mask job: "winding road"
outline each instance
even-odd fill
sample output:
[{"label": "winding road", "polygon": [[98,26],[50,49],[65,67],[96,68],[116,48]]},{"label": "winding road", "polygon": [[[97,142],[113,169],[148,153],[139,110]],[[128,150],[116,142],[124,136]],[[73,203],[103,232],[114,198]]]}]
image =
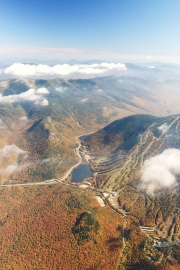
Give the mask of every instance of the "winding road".
[{"label": "winding road", "polygon": [[79,139],[79,137],[91,134],[92,133],[88,133],[86,134],[80,135],[75,138],[78,144],[78,147],[74,150],[77,155],[79,158],[79,162],[72,166],[65,174],[65,175],[58,179],[49,179],[44,181],[31,183],[32,182],[27,183],[5,184],[1,184],[0,187],[7,187],[24,186],[39,186],[43,185],[56,184],[65,180],[71,174],[75,167],[76,168],[82,162],[82,158],[79,152],[80,146],[81,148],[81,143]]},{"label": "winding road", "polygon": [[[91,133],[86,133],[88,134],[85,134],[78,136],[75,138],[78,144],[74,151],[77,154],[79,158],[79,162],[74,165],[66,172],[64,176],[58,179],[49,179],[44,181],[32,183],[27,183],[5,184],[1,184],[0,187],[7,187],[32,186],[40,186],[45,185],[56,184],[61,183],[61,184],[74,186],[75,185],[63,182],[72,172],[82,161],[82,158],[79,152],[80,146],[81,148],[81,143],[79,139],[79,137],[84,136],[89,134]],[[97,190],[89,189],[89,188],[87,189],[93,191],[97,192],[99,191],[104,198],[108,203],[108,204],[112,210],[119,214],[121,213],[123,216],[123,223],[126,222],[123,225],[122,236],[123,245],[117,265],[117,270],[119,270],[121,266],[122,258],[126,247],[125,234],[125,230],[127,226],[127,221],[125,212],[120,209],[117,208],[112,206],[111,205],[110,201],[105,198],[100,190],[96,189]]]}]

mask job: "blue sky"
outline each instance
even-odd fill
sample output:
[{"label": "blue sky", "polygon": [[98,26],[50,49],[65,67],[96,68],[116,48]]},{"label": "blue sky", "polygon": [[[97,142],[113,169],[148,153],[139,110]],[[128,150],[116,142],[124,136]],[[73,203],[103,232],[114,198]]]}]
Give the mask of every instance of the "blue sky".
[{"label": "blue sky", "polygon": [[65,60],[69,60],[73,58],[80,59],[92,59],[117,60],[148,61],[147,56],[152,56],[151,61],[157,61],[162,60],[175,62],[180,60],[179,46],[180,42],[180,1],[178,0],[0,0],[0,55],[1,59],[10,58],[18,59],[31,58],[48,60],[52,59]]}]

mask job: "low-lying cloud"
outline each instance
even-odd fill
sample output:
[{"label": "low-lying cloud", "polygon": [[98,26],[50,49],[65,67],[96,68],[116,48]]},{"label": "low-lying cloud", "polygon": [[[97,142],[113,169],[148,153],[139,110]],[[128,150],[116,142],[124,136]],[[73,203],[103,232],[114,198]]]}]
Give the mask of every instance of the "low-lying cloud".
[{"label": "low-lying cloud", "polygon": [[159,129],[162,133],[162,134],[166,133],[167,129],[168,131],[168,127],[167,123],[162,124],[159,128],[158,126],[158,131]]},{"label": "low-lying cloud", "polygon": [[38,90],[32,88],[25,92],[18,94],[10,95],[6,96],[2,96],[2,94],[0,94],[0,103],[12,103],[24,101],[31,101],[38,105],[45,106],[49,105],[48,104],[48,100],[42,95],[47,94],[49,94],[49,92],[46,88],[42,88],[36,89]]},{"label": "low-lying cloud", "polygon": [[[53,156],[52,158],[40,159],[38,159],[32,162],[26,162],[23,164],[17,163],[19,162],[14,162],[10,164],[5,167],[0,167],[0,174],[11,174],[19,172],[24,169],[32,165],[44,165],[52,161],[53,161]],[[2,148],[0,150],[0,159],[1,161],[4,160],[2,159],[11,161],[11,159],[12,155],[16,155],[16,159],[18,158],[20,154],[23,155],[24,161],[26,161],[27,156],[28,152],[20,148],[16,145],[14,144],[10,144],[12,145],[6,145]]]},{"label": "low-lying cloud", "polygon": [[53,159],[51,158],[47,158],[45,159],[39,159],[35,161],[35,164],[39,165],[43,165],[51,161]]},{"label": "low-lying cloud", "polygon": [[61,87],[57,87],[54,89],[58,92],[62,92],[61,93],[69,89],[66,87],[59,86]]},{"label": "low-lying cloud", "polygon": [[18,119],[23,122],[27,122],[28,120],[29,119],[25,116],[23,116]]},{"label": "low-lying cloud", "polygon": [[[17,145],[13,144],[11,145],[6,145],[2,148],[0,150],[0,159],[6,159],[10,158],[13,153],[14,156],[14,154],[18,156],[21,154],[27,154],[27,152],[19,148]],[[13,163],[4,168],[0,168],[0,173],[3,174],[11,174],[15,172],[17,172],[25,168],[30,165],[28,163],[24,164]]]},{"label": "low-lying cloud", "polygon": [[33,65],[18,63],[16,63],[8,67],[3,70],[3,73],[7,75],[11,75],[21,77],[52,76],[54,75],[59,76],[57,75],[64,76],[69,75],[75,73],[90,75],[91,74],[101,74],[114,70],[126,70],[126,66],[124,64],[118,63],[107,63],[103,62],[105,63],[96,64],[92,64],[88,65],[84,64],[78,64],[72,65],[66,64],[51,66],[41,64],[37,65]]},{"label": "low-lying cloud", "polygon": [[87,102],[88,98],[84,98],[86,99],[82,99],[81,102]]},{"label": "low-lying cloud", "polygon": [[14,153],[18,155],[20,154],[24,154],[27,153],[27,152],[19,148],[19,147],[14,144],[10,145],[7,145],[0,149],[0,157],[4,157],[12,153]]},{"label": "low-lying cloud", "polygon": [[171,148],[164,151],[164,152],[159,155],[152,157],[144,162],[141,172],[141,179],[140,188],[146,190],[147,193],[153,195],[155,191],[162,190],[160,189],[166,188],[171,189],[177,186],[178,184],[176,177],[176,176],[180,174],[180,150]]},{"label": "low-lying cloud", "polygon": [[27,164],[20,165],[16,163],[11,165],[10,165],[5,168],[1,169],[3,168],[0,168],[0,173],[3,174],[13,174],[13,173],[21,171],[21,170],[26,168],[31,164],[29,163],[25,163]]}]

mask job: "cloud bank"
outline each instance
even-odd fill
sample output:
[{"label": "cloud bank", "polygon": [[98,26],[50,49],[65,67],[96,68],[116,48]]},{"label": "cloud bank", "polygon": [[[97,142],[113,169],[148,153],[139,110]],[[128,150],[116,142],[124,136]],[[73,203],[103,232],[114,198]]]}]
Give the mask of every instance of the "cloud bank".
[{"label": "cloud bank", "polygon": [[164,152],[159,155],[152,157],[144,162],[141,172],[141,182],[139,187],[142,189],[146,190],[147,193],[153,195],[155,191],[162,190],[160,189],[166,188],[170,189],[175,187],[179,184],[178,183],[176,179],[176,176],[180,174],[180,150],[171,148],[164,151]]},{"label": "cloud bank", "polygon": [[6,96],[2,96],[2,94],[0,94],[0,103],[12,103],[26,101],[31,101],[38,105],[45,106],[49,105],[48,104],[48,100],[42,96],[45,94],[49,94],[49,91],[45,88],[40,88],[36,90],[34,89],[29,89],[28,91],[18,94],[10,95]]},{"label": "cloud bank", "polygon": [[96,74],[101,74],[114,70],[126,70],[126,66],[124,64],[118,63],[108,63],[92,64],[88,65],[82,64],[78,64],[72,65],[66,64],[51,66],[41,64],[37,65],[33,65],[18,63],[16,63],[8,67],[3,70],[3,73],[7,75],[11,75],[21,77],[52,76],[54,75],[59,76],[57,75],[64,76],[69,75],[74,73],[87,74],[85,75]]}]

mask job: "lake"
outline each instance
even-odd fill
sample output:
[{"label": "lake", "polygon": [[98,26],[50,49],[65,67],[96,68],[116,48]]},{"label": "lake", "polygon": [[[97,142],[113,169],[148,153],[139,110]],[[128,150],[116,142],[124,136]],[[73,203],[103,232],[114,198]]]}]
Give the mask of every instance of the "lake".
[{"label": "lake", "polygon": [[85,164],[80,164],[72,173],[71,182],[81,182],[86,178],[91,177],[93,175],[93,171],[90,169],[89,165]]}]

